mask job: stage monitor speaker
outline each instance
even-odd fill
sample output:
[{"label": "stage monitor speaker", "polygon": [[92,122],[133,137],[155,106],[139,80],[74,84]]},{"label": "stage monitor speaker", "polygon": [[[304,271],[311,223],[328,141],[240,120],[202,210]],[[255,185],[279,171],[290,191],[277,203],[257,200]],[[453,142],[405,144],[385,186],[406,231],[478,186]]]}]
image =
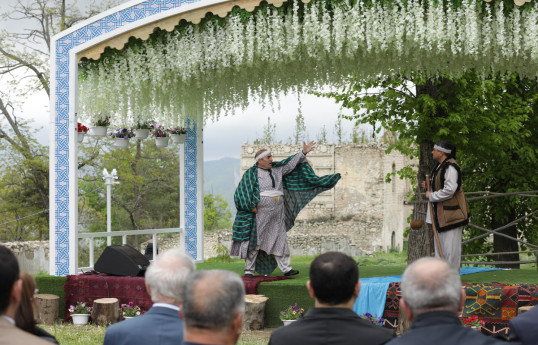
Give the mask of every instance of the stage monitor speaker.
[{"label": "stage monitor speaker", "polygon": [[150,262],[145,256],[134,248],[126,245],[120,246],[107,246],[97,261],[94,266],[95,271],[108,274],[122,276],[143,276],[147,267],[149,266]]}]

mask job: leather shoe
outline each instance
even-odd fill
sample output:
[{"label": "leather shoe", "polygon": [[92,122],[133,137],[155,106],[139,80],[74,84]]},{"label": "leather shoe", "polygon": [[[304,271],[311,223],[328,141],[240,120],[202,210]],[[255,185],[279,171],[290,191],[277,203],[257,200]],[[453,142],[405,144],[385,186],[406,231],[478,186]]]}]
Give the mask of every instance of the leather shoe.
[{"label": "leather shoe", "polygon": [[244,276],[247,278],[249,278],[253,277],[253,274],[245,274]]},{"label": "leather shoe", "polygon": [[299,271],[297,270],[291,269],[291,270],[283,274],[286,276],[291,276],[299,274]]}]

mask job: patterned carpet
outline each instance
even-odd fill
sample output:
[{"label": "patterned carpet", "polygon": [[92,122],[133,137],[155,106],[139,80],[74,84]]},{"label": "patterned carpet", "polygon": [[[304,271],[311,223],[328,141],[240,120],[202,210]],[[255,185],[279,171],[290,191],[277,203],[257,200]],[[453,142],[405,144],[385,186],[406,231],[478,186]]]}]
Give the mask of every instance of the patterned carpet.
[{"label": "patterned carpet", "polygon": [[[462,317],[468,317],[476,315],[486,323],[482,328],[482,333],[489,335],[509,335],[509,330],[508,323],[510,319],[516,316],[518,308],[524,306],[533,306],[538,304],[538,285],[532,284],[519,284],[507,285],[499,283],[481,283],[477,284],[465,284],[467,295]],[[384,327],[396,328],[398,324],[399,302],[401,297],[400,282],[389,283],[383,317],[385,318]]]}]

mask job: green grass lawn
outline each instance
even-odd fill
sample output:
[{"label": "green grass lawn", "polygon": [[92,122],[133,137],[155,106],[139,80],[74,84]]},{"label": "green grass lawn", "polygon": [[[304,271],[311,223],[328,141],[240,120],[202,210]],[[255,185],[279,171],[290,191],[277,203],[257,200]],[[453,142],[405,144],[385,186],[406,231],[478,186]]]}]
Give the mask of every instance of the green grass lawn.
[{"label": "green grass lawn", "polygon": [[[256,345],[267,344],[271,333],[273,329],[282,325],[278,315],[281,310],[296,302],[306,310],[313,306],[313,301],[308,294],[305,285],[308,278],[309,266],[314,257],[300,257],[294,256],[291,261],[293,268],[299,270],[300,274],[291,279],[259,284],[258,292],[270,298],[266,306],[266,329],[262,331],[249,331],[242,334],[239,344],[244,345]],[[372,256],[357,258],[360,278],[384,276],[401,275],[406,267],[407,253],[376,253]],[[74,326],[70,323],[60,324],[50,326],[42,325],[47,331],[56,336],[61,344],[86,345],[102,344],[106,328],[92,325],[86,326]],[[497,282],[507,284],[525,283],[532,284],[538,284],[538,272],[535,264],[528,264],[517,270],[502,270],[486,272],[462,276],[462,282],[467,283]],[[35,277],[41,293],[53,293],[61,296],[60,312],[63,313],[63,286],[66,277],[53,277],[41,274]],[[212,269],[221,269],[230,270],[242,275],[244,267],[244,260],[235,259],[230,262],[214,261],[197,264],[197,269],[201,270]],[[271,276],[277,276],[282,274],[278,269]]]}]

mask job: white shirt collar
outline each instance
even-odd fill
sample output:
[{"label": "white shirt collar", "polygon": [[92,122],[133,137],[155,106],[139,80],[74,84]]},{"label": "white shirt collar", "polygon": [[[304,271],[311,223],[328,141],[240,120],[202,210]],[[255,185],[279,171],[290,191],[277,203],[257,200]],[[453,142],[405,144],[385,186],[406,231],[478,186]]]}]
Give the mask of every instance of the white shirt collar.
[{"label": "white shirt collar", "polygon": [[172,304],[159,302],[157,302],[153,304],[152,307],[163,307],[175,310],[179,312],[180,308],[177,306]]},{"label": "white shirt collar", "polygon": [[6,315],[1,315],[1,317],[5,318],[7,320],[13,325],[15,325],[15,320],[12,318]]}]

